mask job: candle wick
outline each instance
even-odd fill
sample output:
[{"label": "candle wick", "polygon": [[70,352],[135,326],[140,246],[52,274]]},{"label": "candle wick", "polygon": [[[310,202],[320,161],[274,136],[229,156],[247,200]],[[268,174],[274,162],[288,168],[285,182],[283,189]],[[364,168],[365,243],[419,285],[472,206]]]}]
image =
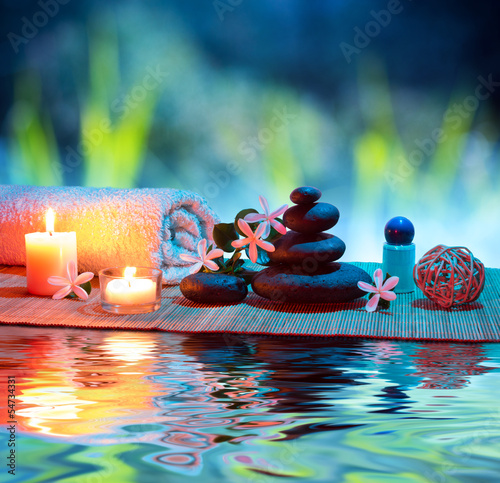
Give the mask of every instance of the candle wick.
[{"label": "candle wick", "polygon": [[131,281],[128,281],[129,286],[131,289]]},{"label": "candle wick", "polygon": [[49,232],[50,236],[53,236],[53,234],[50,230]]}]

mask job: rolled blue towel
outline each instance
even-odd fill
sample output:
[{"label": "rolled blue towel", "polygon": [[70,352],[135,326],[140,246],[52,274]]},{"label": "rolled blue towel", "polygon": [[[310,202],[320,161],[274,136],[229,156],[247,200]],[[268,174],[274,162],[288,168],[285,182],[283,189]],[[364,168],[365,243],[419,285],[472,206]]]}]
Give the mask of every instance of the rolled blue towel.
[{"label": "rolled blue towel", "polygon": [[9,185],[0,185],[0,264],[11,265],[25,265],[25,234],[34,232],[45,231],[45,215],[49,207],[55,211],[55,232],[75,231],[77,236],[78,265],[79,271],[91,271],[97,274],[100,269],[116,266],[146,266],[162,269],[164,283],[175,284],[189,274],[190,264],[180,259],[179,255],[196,252],[198,242],[202,237],[211,240],[214,223],[218,222],[217,217],[201,196],[192,192],[173,189],[128,189],[69,187],[48,187]]}]

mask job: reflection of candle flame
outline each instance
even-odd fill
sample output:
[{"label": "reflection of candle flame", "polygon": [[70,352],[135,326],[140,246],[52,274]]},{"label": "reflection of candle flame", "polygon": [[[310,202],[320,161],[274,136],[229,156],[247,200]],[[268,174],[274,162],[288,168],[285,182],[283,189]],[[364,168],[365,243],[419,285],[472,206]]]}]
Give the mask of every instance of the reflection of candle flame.
[{"label": "reflection of candle flame", "polygon": [[55,215],[53,209],[52,211],[52,207],[47,210],[46,217],[46,231],[50,233],[51,234],[55,231],[54,228]]},{"label": "reflection of candle flame", "polygon": [[24,418],[28,425],[38,430],[44,434],[56,436],[70,436],[72,435],[64,430],[68,420],[80,420],[78,413],[84,410],[85,405],[95,404],[95,402],[79,398],[76,394],[76,389],[68,386],[50,386],[51,380],[42,378],[37,380],[37,383],[42,382],[42,388],[29,388],[25,389],[19,399],[20,402],[30,407],[17,411],[17,414]]},{"label": "reflection of candle flame", "polygon": [[[33,358],[33,365],[15,381],[18,386],[16,416],[19,430],[57,437],[73,437],[92,438],[96,435],[106,434],[110,438],[108,424],[133,416],[133,423],[141,424],[150,417],[156,418],[156,411],[152,398],[163,393],[164,388],[144,376],[151,374],[150,364],[155,360],[158,349],[153,335],[148,333],[112,335],[101,341],[101,335],[92,338],[92,345],[99,355],[98,362],[93,351],[87,352],[86,341],[72,342],[54,339],[45,346],[41,340],[34,339],[35,343],[26,350]],[[7,369],[4,369],[5,351],[10,345],[0,338],[0,376],[6,380]],[[0,384],[0,401],[7,400],[7,385]],[[22,360],[15,369],[24,368]],[[95,441],[103,441],[100,436],[95,436]],[[65,360],[63,367],[56,361]],[[110,394],[110,385],[113,385],[113,395]]]},{"label": "reflection of candle flame", "polygon": [[107,337],[101,347],[106,353],[106,358],[122,362],[138,362],[144,360],[154,358],[155,345],[151,337],[141,337],[131,336],[124,334]]}]

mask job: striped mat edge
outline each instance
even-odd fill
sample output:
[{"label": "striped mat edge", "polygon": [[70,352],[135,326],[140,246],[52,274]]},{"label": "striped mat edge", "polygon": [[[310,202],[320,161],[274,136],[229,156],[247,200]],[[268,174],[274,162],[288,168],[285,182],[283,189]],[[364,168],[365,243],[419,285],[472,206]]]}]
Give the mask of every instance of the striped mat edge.
[{"label": "striped mat edge", "polygon": [[[0,266],[0,324],[100,329],[153,330],[188,333],[251,334],[285,336],[360,337],[408,340],[432,340],[478,342],[500,342],[500,269],[486,269],[486,283],[482,294],[476,302],[453,309],[443,309],[424,297],[418,289],[412,294],[399,294],[397,300],[392,302],[389,310],[368,314],[364,308],[366,298],[343,304],[286,304],[268,301],[252,293],[239,305],[203,305],[190,302],[183,297],[178,287],[164,287],[162,291],[162,307],[155,312],[147,314],[117,315],[107,313],[102,310],[97,279],[93,281],[94,288],[87,302],[75,299],[53,300],[48,297],[33,296],[26,292],[25,267]],[[381,265],[377,263],[353,263],[371,273]]]}]

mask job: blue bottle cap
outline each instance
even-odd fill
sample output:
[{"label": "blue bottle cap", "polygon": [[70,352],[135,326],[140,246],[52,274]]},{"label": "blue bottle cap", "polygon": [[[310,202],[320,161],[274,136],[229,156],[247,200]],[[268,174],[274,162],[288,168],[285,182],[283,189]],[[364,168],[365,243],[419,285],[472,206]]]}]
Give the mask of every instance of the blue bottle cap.
[{"label": "blue bottle cap", "polygon": [[413,240],[415,232],[414,227],[410,220],[406,218],[401,216],[397,216],[389,220],[385,226],[384,232],[387,243],[394,245],[410,245]]}]

